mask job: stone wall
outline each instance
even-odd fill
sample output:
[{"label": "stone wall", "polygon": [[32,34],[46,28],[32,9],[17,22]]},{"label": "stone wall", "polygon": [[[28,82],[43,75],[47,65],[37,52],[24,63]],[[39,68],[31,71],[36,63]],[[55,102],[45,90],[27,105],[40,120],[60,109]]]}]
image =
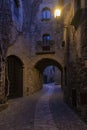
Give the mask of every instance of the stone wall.
[{"label": "stone wall", "polygon": [[5,80],[6,82],[6,54],[8,46],[9,46],[11,35],[10,28],[11,30],[10,26],[11,28],[11,11],[9,7],[10,7],[10,2],[9,0],[7,1],[1,1],[0,4],[1,4],[0,7],[0,103],[4,103],[6,100],[6,94],[7,96],[6,88],[7,88],[6,84]]},{"label": "stone wall", "polygon": [[[68,30],[68,35],[66,43],[67,44],[66,49],[67,49],[66,54],[66,64],[65,62],[66,68],[66,87],[67,85],[65,92],[66,98],[66,102],[73,108],[78,111],[83,118],[87,119],[86,117],[87,115],[87,79],[86,81],[87,75],[87,66],[86,68],[87,63],[86,60],[87,56],[86,47],[87,37],[86,39],[87,31],[86,27],[87,25],[87,20],[85,15],[85,11],[87,10],[84,10],[82,14],[81,11],[79,17],[81,18],[80,21],[76,28],[75,23],[71,26],[69,26],[67,32]],[[76,17],[73,19],[77,21],[77,19],[75,19],[77,17],[77,13],[76,12]]]},{"label": "stone wall", "polygon": [[[58,1],[57,0],[53,1],[54,0],[49,1],[49,2],[45,0],[32,0],[30,1],[28,0],[24,1],[26,2],[22,1],[23,20],[23,24],[22,31],[18,33],[19,30],[15,31],[15,28],[13,28],[13,30],[16,40],[14,40],[14,44],[8,48],[7,57],[11,55],[15,55],[16,56],[22,61],[24,65],[23,72],[23,94],[24,96],[30,94],[34,92],[42,87],[42,73],[40,72],[40,68],[36,69],[35,66],[39,61],[46,58],[50,59],[54,59],[57,62],[63,67],[64,62],[64,58],[63,56],[64,52],[64,48],[61,46],[63,34],[62,29],[59,25],[58,29],[56,25],[56,24],[53,14],[54,16],[54,8],[56,5]],[[55,50],[54,54],[50,54],[49,51],[45,54],[36,54],[36,44],[38,40],[42,41],[42,38],[43,34],[50,34],[51,36],[51,40],[54,40],[54,46]],[[48,21],[42,21],[42,9],[45,7],[49,7],[51,10],[51,19]],[[62,30],[58,32],[60,33],[56,33],[56,29],[60,30]],[[17,30],[17,26],[14,24],[16,28]],[[14,20],[13,18],[13,24],[14,22],[15,18]],[[38,85],[37,83],[38,81]]]}]

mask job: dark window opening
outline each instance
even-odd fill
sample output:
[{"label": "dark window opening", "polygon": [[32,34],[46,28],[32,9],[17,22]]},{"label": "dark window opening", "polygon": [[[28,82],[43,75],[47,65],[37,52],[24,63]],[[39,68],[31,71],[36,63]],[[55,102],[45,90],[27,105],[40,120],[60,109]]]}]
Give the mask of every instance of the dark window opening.
[{"label": "dark window opening", "polygon": [[48,34],[44,34],[43,37],[43,44],[49,44],[50,40],[50,35]]},{"label": "dark window opening", "polygon": [[19,18],[19,0],[14,0],[14,13],[17,18]]},{"label": "dark window opening", "polygon": [[46,9],[45,7],[42,11],[42,19],[46,19],[47,20],[51,18],[51,14],[50,9],[46,7]]}]

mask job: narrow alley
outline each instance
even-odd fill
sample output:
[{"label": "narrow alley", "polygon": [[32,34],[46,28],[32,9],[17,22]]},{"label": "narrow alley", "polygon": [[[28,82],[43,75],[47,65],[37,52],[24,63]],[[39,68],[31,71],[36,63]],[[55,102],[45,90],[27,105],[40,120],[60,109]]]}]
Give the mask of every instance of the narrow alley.
[{"label": "narrow alley", "polygon": [[63,97],[61,89],[62,88],[58,85],[51,84],[47,84],[45,85],[44,85],[42,90],[27,97],[25,97],[9,100],[8,103],[9,104],[8,108],[0,112],[0,130],[87,130],[87,125],[81,120],[80,119],[63,101]]}]

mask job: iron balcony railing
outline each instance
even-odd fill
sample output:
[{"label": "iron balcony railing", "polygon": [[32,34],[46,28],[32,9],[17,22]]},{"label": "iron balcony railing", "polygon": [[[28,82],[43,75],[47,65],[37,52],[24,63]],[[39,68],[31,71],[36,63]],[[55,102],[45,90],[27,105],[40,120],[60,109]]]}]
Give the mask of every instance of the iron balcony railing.
[{"label": "iron balcony railing", "polygon": [[36,44],[36,54],[44,54],[55,53],[55,42],[52,40],[48,41],[44,43],[43,41],[37,41]]}]

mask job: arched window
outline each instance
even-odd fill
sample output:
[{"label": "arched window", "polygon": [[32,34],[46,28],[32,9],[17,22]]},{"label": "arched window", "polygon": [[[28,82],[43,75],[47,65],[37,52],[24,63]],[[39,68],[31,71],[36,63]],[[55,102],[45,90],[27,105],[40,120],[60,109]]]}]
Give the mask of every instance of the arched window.
[{"label": "arched window", "polygon": [[11,7],[12,15],[12,19],[14,22],[15,26],[16,26],[18,31],[22,31],[23,21],[23,13],[22,0],[11,0]]},{"label": "arched window", "polygon": [[14,0],[14,13],[17,18],[19,18],[19,9],[20,5],[19,4],[19,0]]},{"label": "arched window", "polygon": [[49,34],[44,34],[43,37],[43,44],[48,44],[50,42],[50,38],[51,39]]},{"label": "arched window", "polygon": [[49,8],[48,7],[44,7],[46,8],[43,8],[42,13],[42,19],[50,19],[51,17],[51,13]]}]

